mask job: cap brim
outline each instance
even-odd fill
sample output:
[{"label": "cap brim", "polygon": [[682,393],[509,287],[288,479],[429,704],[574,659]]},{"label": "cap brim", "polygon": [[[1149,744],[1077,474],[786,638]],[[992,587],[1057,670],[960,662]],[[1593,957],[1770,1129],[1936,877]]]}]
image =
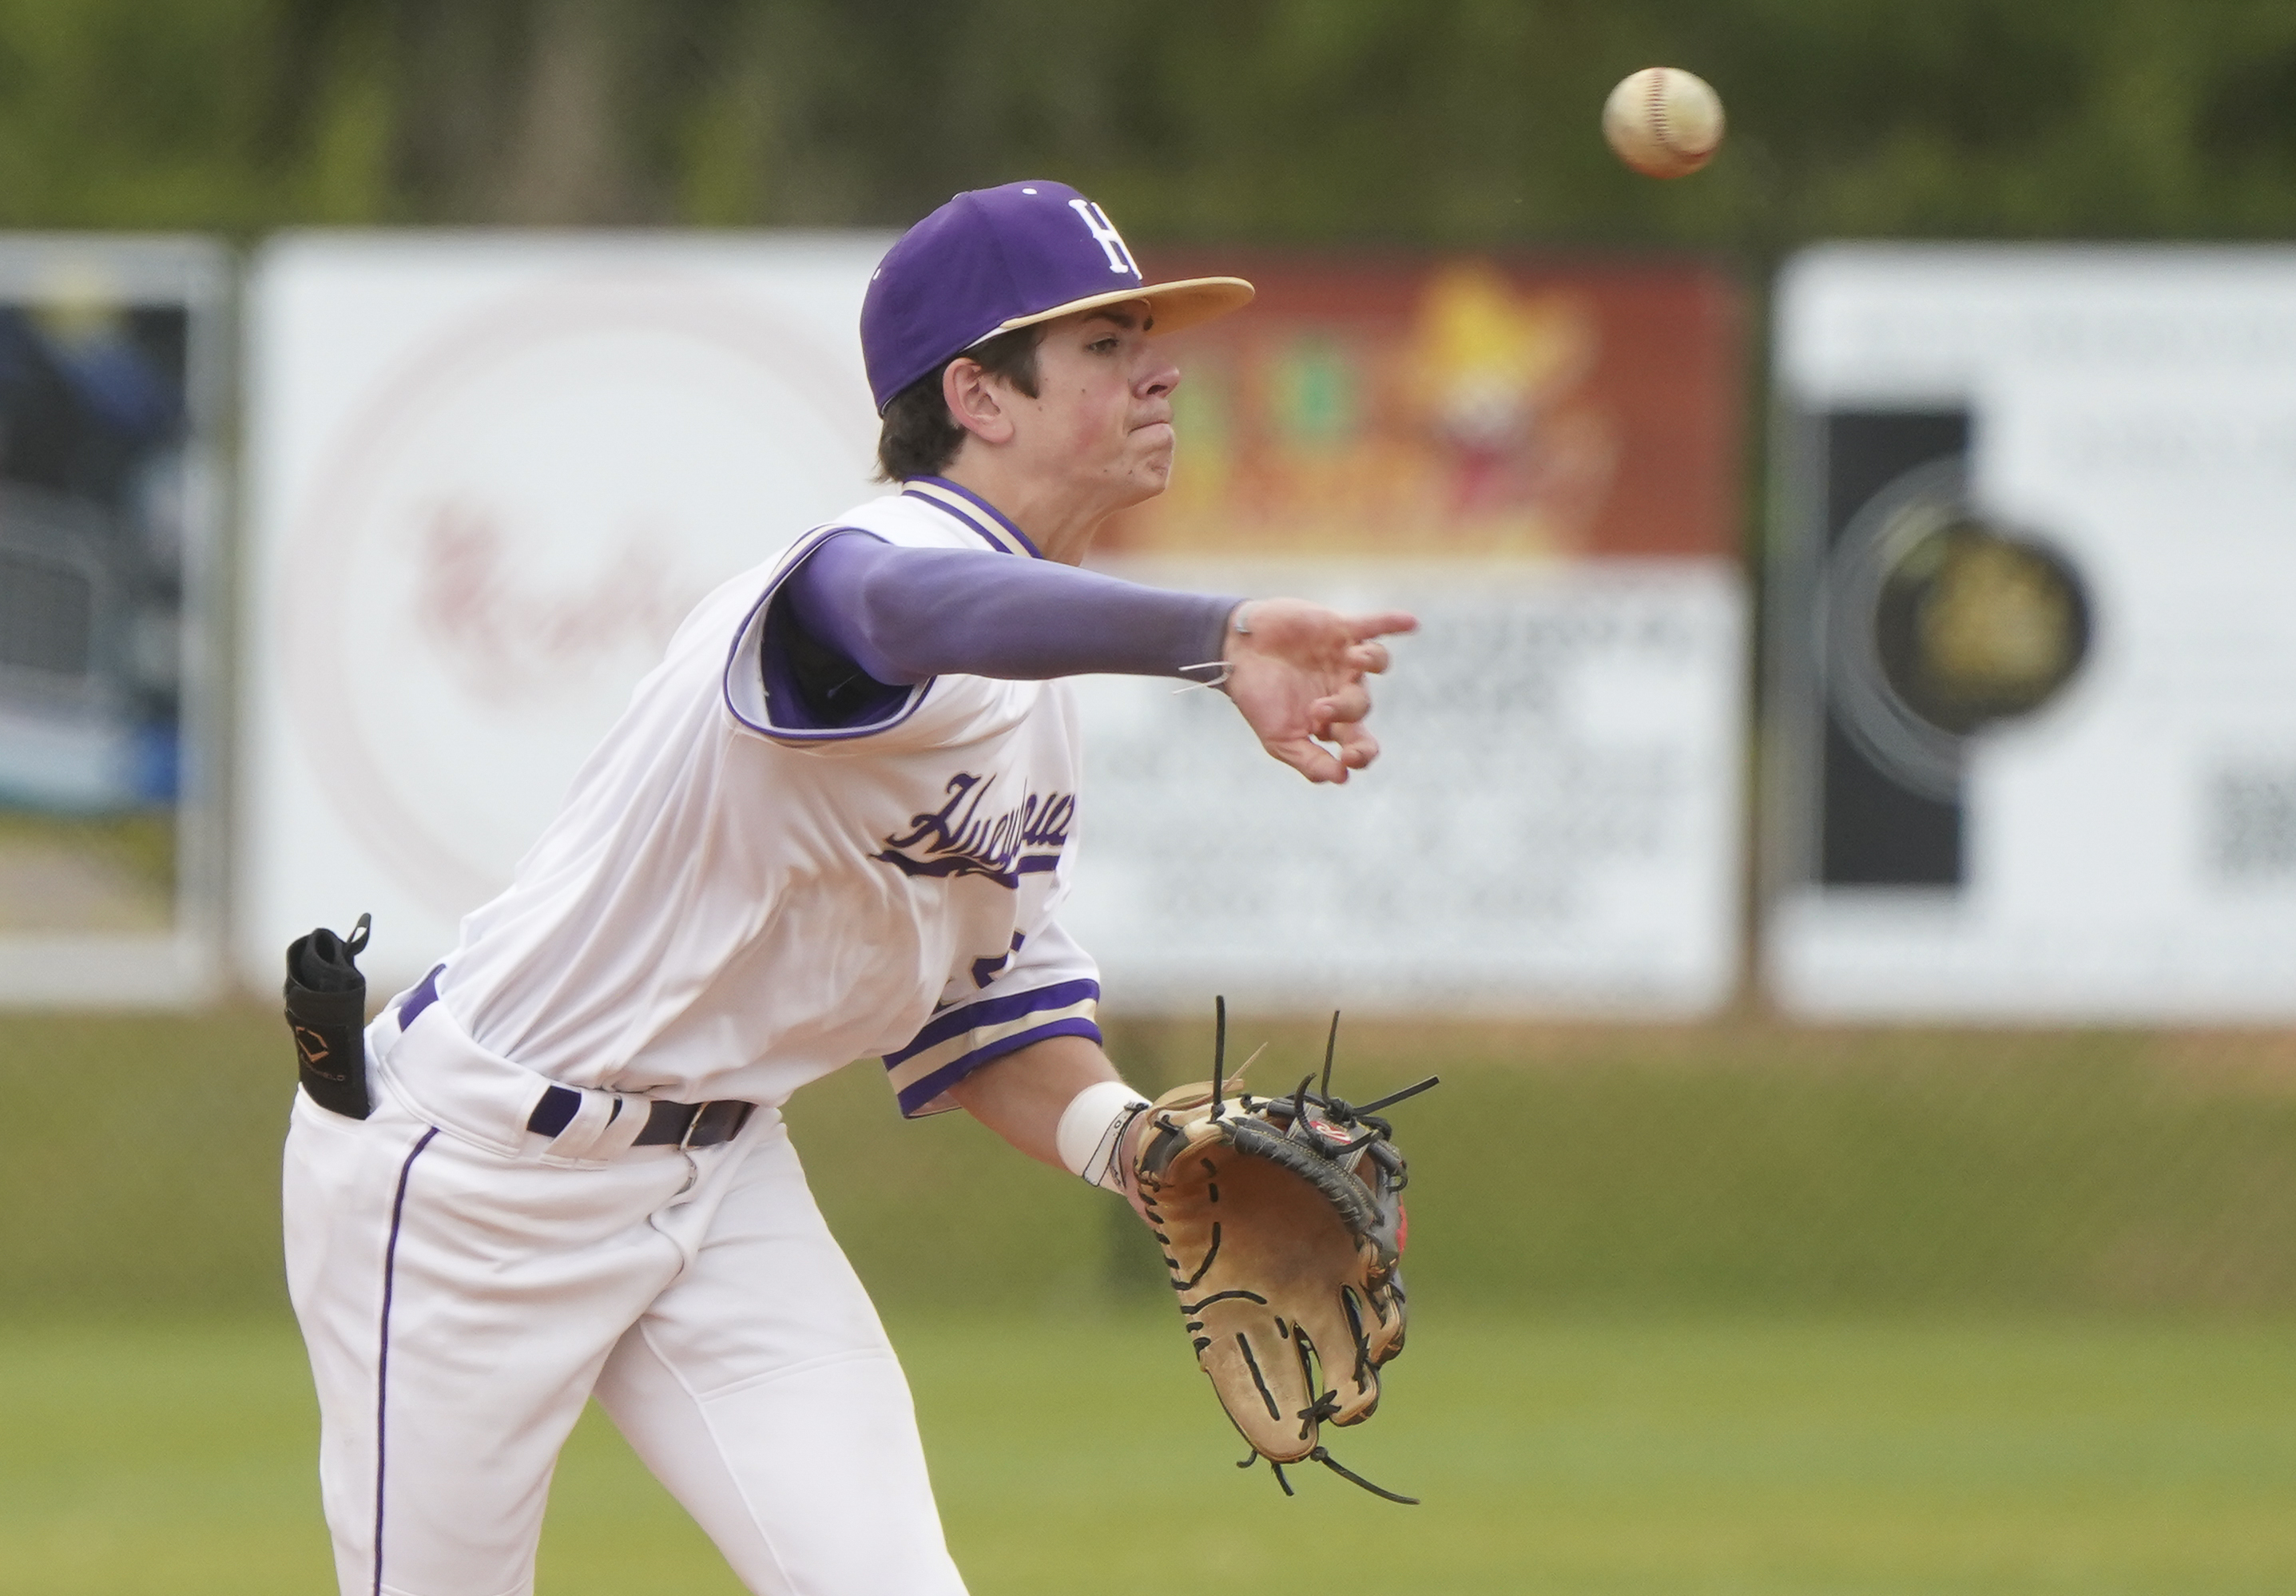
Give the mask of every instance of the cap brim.
[{"label": "cap brim", "polygon": [[1206,323],[1250,304],[1257,292],[1250,282],[1235,277],[1204,277],[1129,288],[1076,299],[1029,315],[1007,319],[980,340],[1017,329],[1105,307],[1144,300],[1149,304],[1154,333],[1160,335]]}]

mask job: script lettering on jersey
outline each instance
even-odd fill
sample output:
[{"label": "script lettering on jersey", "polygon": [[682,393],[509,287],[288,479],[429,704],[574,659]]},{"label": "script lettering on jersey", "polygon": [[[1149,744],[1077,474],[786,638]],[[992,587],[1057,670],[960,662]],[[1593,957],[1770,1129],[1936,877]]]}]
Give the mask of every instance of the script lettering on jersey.
[{"label": "script lettering on jersey", "polygon": [[1007,888],[1017,888],[1021,876],[1055,870],[1074,820],[1076,803],[1073,794],[1025,792],[1020,803],[997,808],[989,800],[997,778],[961,772],[947,783],[948,802],[937,813],[914,814],[910,831],[884,839],[884,850],[870,856],[913,877],[980,876]]}]

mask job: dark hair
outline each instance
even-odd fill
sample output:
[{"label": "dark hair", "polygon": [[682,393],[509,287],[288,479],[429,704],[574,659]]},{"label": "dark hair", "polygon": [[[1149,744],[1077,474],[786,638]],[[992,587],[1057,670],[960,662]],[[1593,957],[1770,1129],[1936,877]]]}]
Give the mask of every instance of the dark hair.
[{"label": "dark hair", "polygon": [[943,363],[900,391],[885,409],[877,451],[880,479],[890,482],[941,473],[955,459],[967,434],[948,411],[943,391],[943,375],[954,359],[969,358],[1027,397],[1038,397],[1037,351],[1046,323],[1037,323],[996,335]]}]

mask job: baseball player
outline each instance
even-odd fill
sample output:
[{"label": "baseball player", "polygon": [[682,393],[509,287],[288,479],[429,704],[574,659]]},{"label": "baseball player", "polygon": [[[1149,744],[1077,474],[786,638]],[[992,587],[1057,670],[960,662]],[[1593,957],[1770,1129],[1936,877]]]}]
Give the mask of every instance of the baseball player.
[{"label": "baseball player", "polygon": [[343,1591],[374,1596],[501,1596],[529,1591],[548,1482],[559,1448],[592,1394],[754,1592],[821,1596],[943,1596],[964,1589],[944,1545],[905,1381],[870,1303],[816,1209],[778,1109],[794,1090],[861,1055],[881,1056],[905,1116],[964,1108],[1027,1154],[1118,1190],[1142,1102],[1100,1051],[1095,965],[1057,918],[1075,860],[1081,770],[1078,713],[1062,677],[1093,671],[1160,675],[1223,690],[1268,752],[1314,782],[1340,782],[1374,758],[1365,682],[1409,616],[1345,617],[1306,602],[1160,592],[1075,569],[1109,515],[1161,491],[1172,462],[1174,369],[1157,335],[1242,307],[1253,291],[1234,277],[1146,284],[1116,227],[1072,188],[1038,181],[959,194],[902,237],[872,277],[860,326],[890,492],[815,530],[706,598],[683,625],[503,894],[466,918],[456,947],[366,1029],[364,1090],[339,1113],[299,1094],[284,1162],[287,1271],[323,1410],[321,1484]]}]

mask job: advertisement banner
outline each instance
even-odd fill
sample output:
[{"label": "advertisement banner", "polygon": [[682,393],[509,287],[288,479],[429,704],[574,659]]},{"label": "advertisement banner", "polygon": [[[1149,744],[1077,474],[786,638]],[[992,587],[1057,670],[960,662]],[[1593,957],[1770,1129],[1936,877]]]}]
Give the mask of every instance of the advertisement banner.
[{"label": "advertisement banner", "polygon": [[1822,249],[1792,263],[1778,292],[1778,381],[1787,413],[1779,464],[1791,518],[1773,573],[1776,675],[1767,969],[1782,1003],[1815,1015],[2138,1021],[2284,1019],[2296,1013],[2296,637],[2284,612],[2296,560],[2289,505],[2296,450],[2296,250],[1860,247]]},{"label": "advertisement banner", "polygon": [[250,509],[235,961],[248,985],[272,987],[286,941],[320,923],[345,929],[361,911],[376,917],[369,968],[379,992],[417,975],[454,944],[459,917],[496,893],[681,618],[708,590],[869,493],[875,428],[855,331],[861,294],[888,239],[851,234],[731,238],[311,234],[275,241],[259,256],[250,288]]},{"label": "advertisement banner", "polygon": [[1356,608],[1412,608],[1423,630],[1395,642],[1396,672],[1374,688],[1382,761],[1340,790],[1310,788],[1265,757],[1223,703],[1162,683],[1101,678],[1084,684],[1094,724],[1078,891],[1064,919],[1101,960],[1111,1004],[1193,1014],[1217,991],[1267,1009],[1699,1013],[1726,1001],[1736,981],[1744,595],[1738,569],[1737,304],[1728,282],[1693,266],[1220,254],[1154,263],[1163,276],[1233,270],[1260,290],[1249,311],[1177,337],[1178,462],[1168,494],[1119,520],[1094,562],[1146,581],[1243,594],[1286,593]]},{"label": "advertisement banner", "polygon": [[[1719,1003],[1734,981],[1742,596],[1734,561],[1735,303],[1726,284],[1695,268],[1292,258],[1248,261],[1262,297],[1250,312],[1179,340],[1181,463],[1171,494],[1110,529],[1108,564],[1144,579],[1241,593],[1285,592],[1423,610],[1378,715],[1390,757],[1342,793],[1311,790],[1267,759],[1216,695],[1133,679],[1085,681],[1091,738],[1080,886],[1065,918],[1103,960],[1112,1011],[1195,1010],[1217,986],[1262,1006],[1694,1011]],[[250,296],[253,425],[238,962],[249,983],[267,983],[286,938],[373,911],[377,986],[412,978],[452,944],[455,919],[497,890],[681,615],[707,588],[868,493],[874,424],[854,341],[859,297],[885,240],[862,236],[628,241],[303,236],[275,243],[259,260]]]},{"label": "advertisement banner", "polygon": [[197,240],[19,236],[0,239],[0,1003],[125,1006],[193,1003],[214,989],[220,970],[220,831],[216,758],[220,665],[217,438],[228,347],[226,261],[217,246]]}]

